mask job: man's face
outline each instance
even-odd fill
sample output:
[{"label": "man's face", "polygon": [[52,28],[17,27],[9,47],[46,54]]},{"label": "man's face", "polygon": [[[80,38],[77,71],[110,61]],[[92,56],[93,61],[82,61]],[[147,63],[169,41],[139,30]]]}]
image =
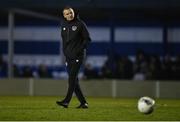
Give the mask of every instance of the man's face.
[{"label": "man's face", "polygon": [[65,9],[63,12],[63,14],[64,18],[68,21],[72,21],[73,20],[75,15],[74,16],[74,12],[73,9],[69,8],[70,9]]}]

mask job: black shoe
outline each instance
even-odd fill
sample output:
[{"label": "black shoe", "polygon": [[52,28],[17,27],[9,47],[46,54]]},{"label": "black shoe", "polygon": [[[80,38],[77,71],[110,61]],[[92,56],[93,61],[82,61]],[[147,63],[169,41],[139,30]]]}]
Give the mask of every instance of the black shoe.
[{"label": "black shoe", "polygon": [[66,103],[62,101],[56,101],[56,104],[60,106],[63,106],[64,108],[68,108],[68,103]]},{"label": "black shoe", "polygon": [[76,108],[80,108],[87,109],[88,107],[88,103],[83,103],[85,104],[81,104]]}]

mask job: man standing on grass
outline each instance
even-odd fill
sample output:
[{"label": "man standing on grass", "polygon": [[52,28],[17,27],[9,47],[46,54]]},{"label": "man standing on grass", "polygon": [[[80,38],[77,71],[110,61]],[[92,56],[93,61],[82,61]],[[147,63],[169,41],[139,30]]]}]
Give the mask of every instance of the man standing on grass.
[{"label": "man standing on grass", "polygon": [[91,40],[89,34],[89,33],[84,22],[76,15],[72,7],[65,7],[63,10],[63,19],[61,27],[61,35],[63,43],[63,52],[65,56],[66,60],[66,64],[68,75],[68,89],[66,97],[61,101],[56,101],[57,104],[64,107],[64,108],[68,108],[68,106],[71,100],[74,91],[77,97],[80,102],[80,105],[76,108],[88,108],[88,104],[85,98],[82,93],[79,83],[78,77],[78,73],[83,62],[83,59],[85,55],[88,44]]}]

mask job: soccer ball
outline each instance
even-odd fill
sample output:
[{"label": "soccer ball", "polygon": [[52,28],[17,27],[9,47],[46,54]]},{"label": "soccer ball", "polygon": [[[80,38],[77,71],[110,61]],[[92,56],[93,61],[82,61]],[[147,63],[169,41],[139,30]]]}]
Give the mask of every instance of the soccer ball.
[{"label": "soccer ball", "polygon": [[145,96],[146,97],[141,97],[138,102],[138,108],[139,112],[143,113],[144,114],[149,114],[153,112],[154,110],[155,100],[152,99],[152,98]]}]

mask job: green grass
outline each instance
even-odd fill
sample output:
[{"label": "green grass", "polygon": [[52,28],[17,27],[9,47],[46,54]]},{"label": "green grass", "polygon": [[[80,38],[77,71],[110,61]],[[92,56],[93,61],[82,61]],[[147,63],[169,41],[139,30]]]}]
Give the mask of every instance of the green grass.
[{"label": "green grass", "polygon": [[155,110],[152,114],[148,115],[146,115],[142,114],[137,111],[137,99],[117,98],[116,99],[110,98],[94,98],[88,97],[89,107],[89,109],[76,109],[75,107],[79,105],[79,104],[76,98],[73,98],[70,105],[68,109],[62,108],[61,107],[56,105],[55,102],[59,97],[44,97],[46,96],[39,97],[17,96],[0,96],[0,120],[2,121],[7,120],[11,121],[12,120],[24,121],[29,120],[42,120],[40,121],[47,120],[51,121],[56,120],[84,120],[82,121],[89,120],[97,120],[95,121],[103,120],[101,121],[110,120],[151,120],[149,121],[157,120],[166,121],[164,120],[173,121],[171,120],[176,121],[180,120],[180,100],[166,99],[156,99],[156,103]]}]

